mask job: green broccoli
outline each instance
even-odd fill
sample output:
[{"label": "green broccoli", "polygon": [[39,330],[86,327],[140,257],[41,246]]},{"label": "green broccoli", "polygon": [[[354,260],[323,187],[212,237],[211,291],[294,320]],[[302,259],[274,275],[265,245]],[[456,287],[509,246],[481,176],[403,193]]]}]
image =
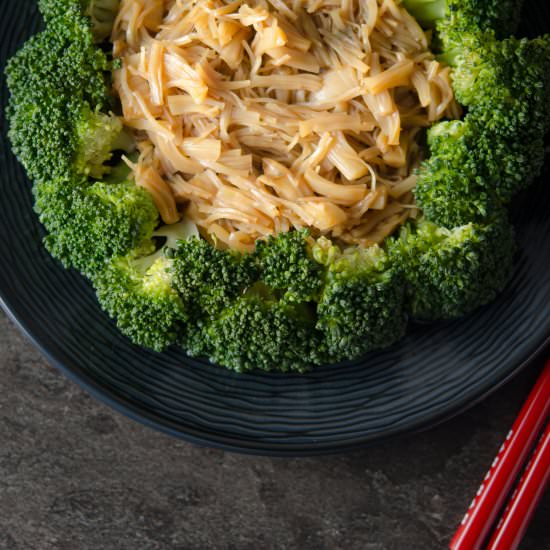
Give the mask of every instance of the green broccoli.
[{"label": "green broccoli", "polygon": [[122,151],[129,153],[135,148],[134,140],[124,129],[120,119],[114,116],[105,114],[98,111],[92,112],[86,104],[80,117],[76,122],[76,148],[73,161],[73,168],[76,173],[86,175],[95,179],[100,179],[113,169],[105,163],[111,159],[115,150]]},{"label": "green broccoli", "polygon": [[176,247],[170,254],[174,261],[173,270],[174,285],[180,294],[186,309],[197,319],[208,316],[214,317],[234,299],[243,293],[257,278],[257,272],[252,255],[244,255],[231,251],[217,249],[207,242],[198,238],[193,238],[179,242]]},{"label": "green broccoli", "polygon": [[549,109],[550,91],[547,86],[550,76],[550,34],[533,40],[511,38],[497,42],[490,33],[477,33],[464,38],[464,46],[454,60],[453,85],[458,101],[469,107],[469,111],[493,134],[510,139],[531,141],[540,138],[549,127]]},{"label": "green broccoli", "polygon": [[83,15],[90,18],[90,27],[96,42],[102,42],[110,36],[114,21],[118,12],[120,0],[39,0],[39,9],[47,24],[65,19],[65,20]]},{"label": "green broccoli", "polygon": [[382,248],[375,246],[365,249],[353,248],[342,251],[322,237],[313,249],[315,259],[327,268],[326,280],[317,307],[317,329],[323,333],[325,345],[329,356],[335,361],[353,358],[372,350],[389,346],[402,337],[406,326],[406,318],[403,310],[404,292],[404,282],[398,265],[394,264]]},{"label": "green broccoli", "polygon": [[520,21],[520,12],[524,0],[404,0],[403,5],[425,27],[432,28],[438,25],[462,30],[474,28],[485,30],[493,29],[500,37],[505,37],[514,33]]},{"label": "green broccoli", "polygon": [[492,33],[463,33],[461,50],[454,58],[453,85],[459,100],[469,108],[468,113],[463,121],[437,123],[428,132],[429,159],[421,166],[415,193],[419,204],[430,221],[449,228],[473,222],[480,222],[511,200],[515,194],[528,186],[540,174],[544,161],[544,135],[550,126],[550,35],[533,40],[511,38],[498,42]]},{"label": "green broccoli", "polygon": [[178,341],[180,326],[187,318],[183,305],[176,291],[172,289],[169,271],[170,266],[168,258],[159,258],[152,264],[129,257],[114,258],[94,281],[97,294],[100,305],[111,317],[115,318],[119,330],[137,344],[160,352]]},{"label": "green broccoli", "polygon": [[252,289],[243,296],[239,297],[225,307],[218,316],[198,326],[188,334],[184,341],[186,348],[191,355],[207,356],[211,361],[236,371],[241,372],[257,369],[266,371],[277,370],[283,372],[293,371],[304,372],[314,364],[322,363],[325,358],[322,354],[322,335],[315,329],[313,317],[304,305],[291,304],[279,301],[272,295]]},{"label": "green broccoli", "polygon": [[95,274],[93,281],[102,308],[111,316],[115,318],[119,329],[135,343],[157,351],[161,351],[180,340],[182,328],[189,317],[180,296],[173,287],[172,274],[173,261],[165,254],[177,245],[177,241],[197,234],[192,224],[185,220],[177,224],[162,227],[152,234],[156,240],[162,239],[164,243],[156,248],[152,241],[147,241],[140,249],[136,248],[125,256],[113,258],[102,270]]},{"label": "green broccoli", "polygon": [[[121,129],[120,122],[109,115],[98,112],[108,110],[112,102],[107,85],[106,72],[111,71],[111,65],[105,53],[95,45],[88,20],[77,13],[72,13],[70,17],[61,24],[49,23],[44,31],[30,39],[8,63],[6,70],[7,82],[11,95],[7,111],[9,126],[9,136],[15,153],[25,167],[30,178],[36,182],[59,178],[71,178],[84,174],[100,176],[108,168],[101,168],[101,164],[110,158],[110,150],[116,147]],[[81,154],[84,147],[91,149],[91,153]],[[93,166],[86,166],[87,160],[93,160]]]},{"label": "green broccoli", "polygon": [[451,121],[435,124],[428,132],[429,159],[422,164],[419,170],[415,194],[418,203],[428,219],[450,228],[472,221],[481,221],[499,207],[496,191],[491,185],[487,178],[492,176],[487,172],[478,144],[484,139],[481,130],[467,118],[465,121]]},{"label": "green broccoli", "polygon": [[256,249],[251,255],[216,249],[204,240],[190,239],[179,243],[169,255],[173,260],[173,283],[193,321],[186,325],[181,341],[191,355],[206,356],[218,363],[240,372],[255,368],[302,371],[314,363],[320,363],[324,359],[321,333],[315,330],[315,311],[307,304],[298,302],[310,302],[322,283],[322,267],[312,259],[304,232],[290,232],[257,242]]},{"label": "green broccoli", "polygon": [[508,203],[516,192],[527,187],[538,174],[544,159],[543,136],[528,143],[506,139],[489,131],[482,121],[477,120],[476,113],[470,113],[461,121],[446,121],[435,124],[428,130],[428,145],[431,156],[420,166],[415,193],[417,202],[428,219],[447,228],[452,228],[472,222],[480,222],[501,209],[501,205]]},{"label": "green broccoli", "polygon": [[112,65],[103,51],[95,45],[88,18],[82,16],[79,2],[52,1],[40,4],[48,22],[45,30],[29,40],[9,62],[6,70],[11,96],[8,108],[9,134],[15,152],[33,180],[37,211],[49,234],[44,241],[51,253],[65,264],[90,275],[102,268],[104,262],[114,256],[124,255],[147,240],[158,222],[158,214],[149,194],[131,182],[90,182],[88,178],[102,179],[112,168],[104,164],[111,159],[113,150],[120,149],[131,151],[133,144],[118,118],[104,112],[109,109],[111,102],[105,75]]},{"label": "green broccoli", "polygon": [[290,302],[306,302],[314,300],[318,295],[322,283],[320,278],[321,266],[312,257],[310,247],[307,241],[308,231],[294,231],[286,233],[281,233],[277,235],[256,243],[255,256],[257,260],[261,278],[264,283],[273,289],[284,292],[284,300]]},{"label": "green broccoli", "polygon": [[158,222],[158,212],[149,193],[132,182],[113,184],[98,182],[91,184],[86,180],[82,180],[78,183],[55,180],[50,182],[42,182],[34,187],[36,209],[43,224],[49,233],[45,239],[46,246],[52,255],[58,259],[67,267],[73,267],[89,276],[102,269],[106,261],[113,257],[124,255],[150,241],[152,233]]},{"label": "green broccoli", "polygon": [[399,236],[388,243],[389,256],[403,268],[407,284],[407,310],[413,318],[424,320],[450,319],[460,317],[493,300],[504,287],[510,277],[515,249],[513,229],[506,219],[503,213],[484,225],[471,223],[451,230],[445,229],[425,220],[403,227]]},{"label": "green broccoli", "polygon": [[314,311],[306,304],[297,303],[311,300],[321,283],[321,266],[310,257],[303,232],[291,232],[258,242],[255,252],[245,255],[229,251],[216,249],[204,240],[190,239],[179,243],[169,255],[173,260],[173,283],[193,321],[186,326],[182,340],[189,354],[210,357],[213,361],[240,372],[254,368],[302,371],[313,363],[322,361],[321,334],[316,332]]}]

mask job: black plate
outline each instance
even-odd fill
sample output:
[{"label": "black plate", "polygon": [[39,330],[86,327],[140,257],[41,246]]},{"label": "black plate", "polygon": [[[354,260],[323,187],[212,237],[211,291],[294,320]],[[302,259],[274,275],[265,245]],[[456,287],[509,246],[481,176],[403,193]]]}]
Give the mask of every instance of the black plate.
[{"label": "black plate", "polygon": [[[64,271],[40,246],[42,231],[32,210],[30,184],[8,148],[3,118],[0,157],[0,258],[0,297],[4,308],[59,369],[99,399],[127,415],[157,429],[194,442],[244,452],[274,455],[305,455],[349,450],[384,437],[419,429],[458,412],[494,390],[544,347],[550,334],[550,194],[548,170],[535,187],[515,202],[513,215],[521,248],[513,280],[496,302],[465,319],[456,322],[411,327],[407,337],[393,348],[348,364],[320,367],[307,376],[265,375],[238,375],[187,357],[177,349],[159,355],[131,345],[100,310],[89,285],[77,273]],[[0,66],[38,26],[39,20],[33,0],[3,0],[0,22]],[[550,11],[547,3],[533,1],[528,11],[533,35],[550,28]],[[7,93],[4,85],[1,91],[1,104],[4,109]]]}]

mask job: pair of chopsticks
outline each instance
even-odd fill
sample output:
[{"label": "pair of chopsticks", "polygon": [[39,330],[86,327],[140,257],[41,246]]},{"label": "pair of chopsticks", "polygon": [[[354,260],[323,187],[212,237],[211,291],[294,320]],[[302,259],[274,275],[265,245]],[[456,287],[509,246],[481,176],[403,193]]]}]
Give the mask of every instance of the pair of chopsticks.
[{"label": "pair of chopsticks", "polygon": [[[550,479],[550,361],[548,361],[493,462],[450,544],[451,550],[476,550],[482,548],[489,550],[508,550],[517,548],[524,534]],[[498,522],[497,517],[526,462],[528,462]],[[489,532],[495,526],[491,536]]]}]

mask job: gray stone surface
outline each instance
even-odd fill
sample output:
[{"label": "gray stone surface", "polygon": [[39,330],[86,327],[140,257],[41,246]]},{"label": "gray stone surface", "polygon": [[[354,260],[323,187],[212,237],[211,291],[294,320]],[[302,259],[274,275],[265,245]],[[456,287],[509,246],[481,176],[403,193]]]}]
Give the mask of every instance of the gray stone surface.
[{"label": "gray stone surface", "polygon": [[[151,431],[99,404],[53,369],[2,314],[0,314],[0,550],[93,550],[222,549],[226,550],[317,549],[375,550],[444,549],[536,377],[540,364],[534,365],[492,397],[460,417],[427,432],[389,442],[345,456],[288,460],[241,456],[194,446]],[[547,495],[521,547],[525,550],[550,549],[550,500]]]}]

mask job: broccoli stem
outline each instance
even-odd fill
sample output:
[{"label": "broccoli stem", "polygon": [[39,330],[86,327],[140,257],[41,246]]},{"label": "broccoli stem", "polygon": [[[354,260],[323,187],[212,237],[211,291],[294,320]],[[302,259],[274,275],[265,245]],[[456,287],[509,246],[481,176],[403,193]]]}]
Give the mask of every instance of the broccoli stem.
[{"label": "broccoli stem", "polygon": [[447,8],[447,0],[404,0],[403,4],[408,11],[420,22],[420,24],[426,28],[434,28],[437,21],[441,20],[445,17]]}]

